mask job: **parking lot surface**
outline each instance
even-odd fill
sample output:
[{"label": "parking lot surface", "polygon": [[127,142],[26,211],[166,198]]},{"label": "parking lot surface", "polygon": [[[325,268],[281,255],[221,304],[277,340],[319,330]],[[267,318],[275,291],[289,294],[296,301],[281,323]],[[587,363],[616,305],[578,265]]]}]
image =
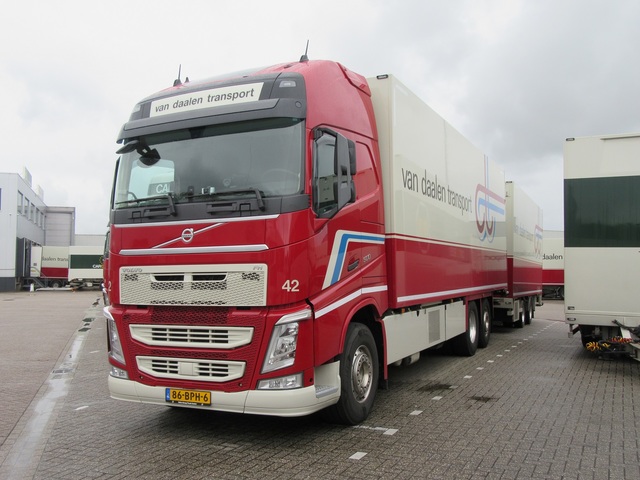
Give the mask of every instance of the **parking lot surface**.
[{"label": "parking lot surface", "polygon": [[0,339],[3,412],[0,422],[0,478],[50,479],[308,479],[608,479],[640,479],[640,362],[626,358],[600,358],[583,349],[579,337],[568,338],[560,301],[551,301],[538,309],[532,324],[520,329],[495,327],[489,346],[472,357],[457,357],[442,351],[430,352],[414,365],[390,369],[389,390],[379,391],[371,417],[355,428],[324,423],[319,417],[281,418],[229,414],[135,404],[109,399],[107,386],[106,333],[98,292],[38,292],[0,295]]}]

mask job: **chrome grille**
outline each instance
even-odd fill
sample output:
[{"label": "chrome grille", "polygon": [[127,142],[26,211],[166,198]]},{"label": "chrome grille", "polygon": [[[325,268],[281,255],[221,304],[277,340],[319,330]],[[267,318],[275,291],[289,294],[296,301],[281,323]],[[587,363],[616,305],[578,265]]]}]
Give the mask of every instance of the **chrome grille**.
[{"label": "chrome grille", "polygon": [[203,326],[161,325],[163,326],[152,325],[130,324],[130,329],[132,338],[146,345],[173,347],[209,348],[228,349],[233,349],[250,343],[253,336],[254,327]]},{"label": "chrome grille", "polygon": [[136,357],[138,369],[142,372],[160,378],[215,382],[226,382],[238,379],[244,375],[245,367],[244,362],[206,360],[158,357],[152,357],[140,356]]},{"label": "chrome grille", "polygon": [[233,306],[266,306],[267,267],[263,264],[251,265],[237,264],[231,265],[158,266],[140,267],[125,267],[120,270],[120,303],[128,305]]}]

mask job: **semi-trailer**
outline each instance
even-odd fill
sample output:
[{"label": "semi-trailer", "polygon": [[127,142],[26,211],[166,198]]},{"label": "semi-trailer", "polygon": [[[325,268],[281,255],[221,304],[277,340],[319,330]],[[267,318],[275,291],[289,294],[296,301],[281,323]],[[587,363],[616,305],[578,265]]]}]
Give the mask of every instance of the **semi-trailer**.
[{"label": "semi-trailer", "polygon": [[601,352],[627,353],[638,359],[640,332],[640,297],[637,292],[640,276],[640,133],[594,136],[566,139],[564,146],[564,227],[565,317],[569,327],[569,335],[580,333],[583,344],[592,351]]},{"label": "semi-trailer", "polygon": [[104,247],[98,246],[68,246],[69,254],[69,265],[67,279],[70,286],[75,289],[95,287],[100,287],[103,280],[103,268],[102,264],[104,252]]},{"label": "semi-trailer", "polygon": [[37,246],[33,245],[31,249],[30,257],[31,261],[30,277],[24,279],[24,288],[32,288],[53,288],[70,287],[76,289],[87,287],[101,286],[103,276],[102,258],[104,253],[104,247],[98,246]]},{"label": "semi-trailer", "polygon": [[56,288],[67,286],[68,282],[69,256],[69,248],[61,246],[32,246],[30,257],[31,261],[30,274],[30,278],[25,279],[24,286],[28,287],[33,284],[39,287]]}]

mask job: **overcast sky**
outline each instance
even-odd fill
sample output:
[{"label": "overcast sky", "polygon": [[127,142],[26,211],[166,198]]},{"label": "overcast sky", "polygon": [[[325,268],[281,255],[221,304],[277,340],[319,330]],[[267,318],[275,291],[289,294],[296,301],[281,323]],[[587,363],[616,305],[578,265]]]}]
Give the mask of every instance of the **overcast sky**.
[{"label": "overcast sky", "polygon": [[562,230],[562,150],[565,137],[640,132],[640,0],[324,0],[320,1],[284,0],[185,1],[137,0],[24,0],[3,5],[3,26],[0,30],[0,78],[3,94],[0,109],[2,144],[0,172],[21,173],[24,166],[31,172],[34,186],[41,185],[47,206],[76,206],[76,234],[100,234],[106,231],[117,134],[136,102],[152,93],[170,86],[182,64],[182,76],[195,80],[244,69],[300,59],[308,39],[310,59],[333,59],[366,77],[392,72],[493,160],[544,209],[544,229]]}]

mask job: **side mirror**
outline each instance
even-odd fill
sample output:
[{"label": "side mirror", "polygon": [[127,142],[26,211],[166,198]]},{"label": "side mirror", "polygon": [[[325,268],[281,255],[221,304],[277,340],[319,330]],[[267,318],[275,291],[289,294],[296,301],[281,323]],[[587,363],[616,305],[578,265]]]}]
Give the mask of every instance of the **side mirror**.
[{"label": "side mirror", "polygon": [[355,143],[342,135],[328,128],[317,128],[314,132],[314,177],[313,188],[314,208],[319,217],[329,218],[346,205],[355,201],[356,197],[355,186],[352,176],[356,169]]},{"label": "side mirror", "polygon": [[356,149],[355,142],[351,140],[347,140],[348,142],[349,156],[350,170],[350,174],[355,176],[356,172]]},{"label": "side mirror", "polygon": [[337,200],[339,209],[343,207],[348,203],[352,201],[352,190],[351,185],[352,181],[351,174],[351,158],[348,139],[340,134],[336,134],[335,167],[335,180],[334,187],[335,197]]}]

